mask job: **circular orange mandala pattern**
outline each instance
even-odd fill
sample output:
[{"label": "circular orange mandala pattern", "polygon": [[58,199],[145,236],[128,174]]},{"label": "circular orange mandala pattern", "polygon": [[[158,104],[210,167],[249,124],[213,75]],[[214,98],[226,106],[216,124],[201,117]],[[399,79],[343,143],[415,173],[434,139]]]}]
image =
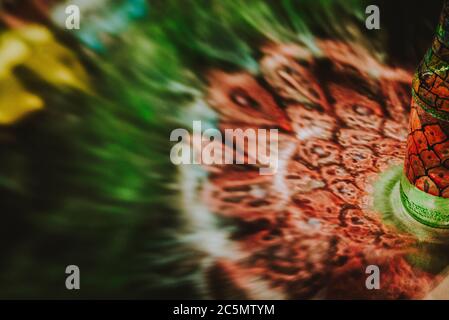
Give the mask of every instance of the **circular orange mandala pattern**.
[{"label": "circular orange mandala pattern", "polygon": [[[255,76],[245,72],[230,72],[215,70],[208,73],[207,100],[219,116],[218,128],[279,128],[279,167],[276,175],[262,176],[255,165],[226,165],[203,167],[210,173],[197,190],[208,215],[225,222],[221,233],[210,233],[207,243],[218,243],[205,266],[208,293],[213,297],[258,298],[420,298],[428,291],[435,276],[417,268],[407,258],[414,250],[415,238],[384,224],[380,213],[373,209],[373,184],[382,172],[395,165],[403,165],[405,154],[410,100],[409,87],[412,79],[410,71],[386,66],[373,57],[371,53],[358,45],[322,40],[319,44],[320,54],[314,54],[305,47],[295,44],[272,44],[263,49],[264,55],[260,60],[260,74]],[[372,264],[378,265],[382,273],[382,290],[367,290],[365,268]]]}]

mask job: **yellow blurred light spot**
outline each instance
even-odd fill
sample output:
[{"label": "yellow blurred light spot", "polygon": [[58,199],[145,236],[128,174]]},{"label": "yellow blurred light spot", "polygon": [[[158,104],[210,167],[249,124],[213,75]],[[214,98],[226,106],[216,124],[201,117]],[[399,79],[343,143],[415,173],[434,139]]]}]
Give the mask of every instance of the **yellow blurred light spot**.
[{"label": "yellow blurred light spot", "polygon": [[5,79],[8,82],[3,82],[0,86],[0,125],[5,125],[14,123],[21,118],[29,113],[43,108],[44,104],[43,100],[38,96],[26,91],[19,81],[13,77]]},{"label": "yellow blurred light spot", "polygon": [[18,29],[17,31],[20,36],[25,40],[34,43],[41,43],[48,42],[53,40],[53,37],[49,30],[44,27],[37,25],[30,25],[32,26],[28,26]]},{"label": "yellow blurred light spot", "polygon": [[55,78],[63,83],[68,83],[68,84],[74,81],[74,79],[73,74],[68,71],[68,70],[61,68],[57,70],[55,70],[54,76],[55,74]]},{"label": "yellow blurred light spot", "polygon": [[89,93],[87,82],[88,84],[88,77],[83,67],[75,55],[68,49],[60,44],[49,34],[45,42],[40,43],[37,45],[31,44],[33,47],[33,55],[23,64],[46,81],[56,86],[61,85],[78,89]]},{"label": "yellow blurred light spot", "polygon": [[10,74],[12,68],[16,65],[24,61],[29,53],[27,46],[23,42],[16,38],[4,36],[5,37],[0,37],[0,78]]},{"label": "yellow blurred light spot", "polygon": [[19,66],[27,68],[44,81],[55,86],[71,87],[89,93],[88,76],[76,55],[64,46],[59,44],[48,29],[39,25],[28,25],[18,29],[10,30],[0,33],[0,125],[12,124],[31,112],[42,109],[44,105],[43,99],[27,90],[14,75],[13,70]]}]

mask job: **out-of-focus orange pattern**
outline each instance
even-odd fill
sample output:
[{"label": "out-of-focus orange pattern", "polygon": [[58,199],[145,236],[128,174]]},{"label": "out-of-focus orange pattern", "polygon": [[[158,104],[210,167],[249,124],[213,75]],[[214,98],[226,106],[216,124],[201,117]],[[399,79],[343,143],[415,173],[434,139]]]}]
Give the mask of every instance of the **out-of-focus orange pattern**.
[{"label": "out-of-focus orange pattern", "polygon": [[[392,166],[402,164],[405,154],[411,74],[407,70],[390,68],[380,63],[367,51],[355,44],[346,44],[335,41],[320,41],[319,46],[321,54],[318,58],[303,46],[285,44],[267,46],[260,61],[261,75],[255,76],[243,72],[227,73],[223,71],[210,72],[208,95],[210,103],[220,115],[219,128],[247,128],[276,127],[280,129],[278,173],[272,176],[260,176],[256,168],[248,165],[209,167],[210,175],[200,192],[203,200],[212,214],[231,219],[234,228],[231,234],[233,252],[232,257],[218,255],[207,269],[210,290],[213,297],[231,297],[328,298],[419,298],[425,296],[435,276],[414,268],[404,257],[413,250],[414,238],[382,223],[380,213],[372,209],[372,193],[373,183],[383,171]],[[365,286],[365,267],[370,264],[377,264],[382,271],[382,290],[367,290]],[[243,112],[248,115],[247,109],[251,109],[251,117],[238,116]],[[240,99],[233,99],[237,92]]]}]

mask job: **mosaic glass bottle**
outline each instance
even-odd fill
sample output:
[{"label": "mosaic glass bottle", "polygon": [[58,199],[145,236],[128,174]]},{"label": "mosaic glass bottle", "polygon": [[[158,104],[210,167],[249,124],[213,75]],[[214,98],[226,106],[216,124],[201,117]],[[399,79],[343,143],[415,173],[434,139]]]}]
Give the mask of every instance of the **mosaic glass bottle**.
[{"label": "mosaic glass bottle", "polygon": [[445,0],[443,9],[434,39],[431,47],[418,67],[413,80],[410,120],[407,141],[407,152],[404,165],[404,171],[400,188],[402,204],[408,213],[417,220],[426,225],[437,228],[449,228],[449,77],[449,1]]}]

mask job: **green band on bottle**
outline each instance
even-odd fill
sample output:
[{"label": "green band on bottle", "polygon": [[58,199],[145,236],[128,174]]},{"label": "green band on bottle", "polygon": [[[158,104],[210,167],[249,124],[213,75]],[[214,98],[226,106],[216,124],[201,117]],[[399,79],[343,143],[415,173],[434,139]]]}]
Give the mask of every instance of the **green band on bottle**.
[{"label": "green band on bottle", "polygon": [[420,107],[425,111],[430,114],[434,117],[440,120],[447,121],[449,121],[449,112],[444,111],[440,111],[434,108],[430,107],[426,105],[415,91],[416,90],[412,89],[412,96],[419,107]]},{"label": "green band on bottle", "polygon": [[449,198],[443,198],[431,195],[420,190],[409,182],[406,176],[404,174],[401,179],[400,192],[402,204],[409,214],[418,221],[426,225],[436,228],[449,228]]}]

